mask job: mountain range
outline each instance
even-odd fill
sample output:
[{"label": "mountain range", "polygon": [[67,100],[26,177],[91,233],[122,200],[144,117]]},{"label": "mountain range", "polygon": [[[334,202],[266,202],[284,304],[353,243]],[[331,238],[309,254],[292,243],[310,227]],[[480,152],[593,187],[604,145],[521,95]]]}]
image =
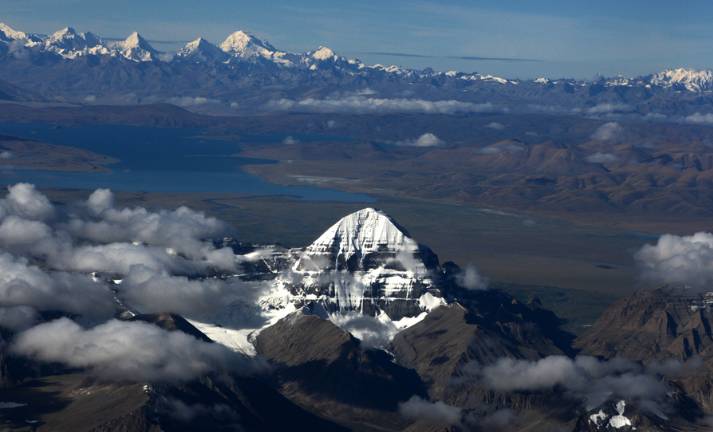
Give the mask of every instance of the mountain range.
[{"label": "mountain range", "polygon": [[[704,431],[713,409],[710,398],[711,364],[710,296],[671,288],[641,291],[612,305],[589,331],[577,338],[559,328],[563,321],[534,298],[526,304],[497,289],[490,289],[452,262],[440,263],[433,251],[415,241],[401,225],[379,209],[366,208],[343,217],[305,248],[242,244],[227,236],[202,244],[201,252],[212,265],[204,272],[194,267],[190,278],[151,272],[152,259],[142,258],[143,266],[128,268],[106,266],[113,260],[100,245],[92,250],[104,259],[74,273],[95,297],[108,285],[114,319],[85,330],[72,322],[89,322],[102,304],[97,296],[89,309],[63,313],[63,297],[32,304],[38,314],[27,331],[19,309],[5,306],[9,293],[1,289],[0,344],[0,425],[13,430],[92,431],[283,430],[290,427],[335,431],[587,431]],[[146,231],[131,243],[110,243],[107,250],[128,247],[119,264],[142,251],[188,263],[195,250],[182,248],[177,231],[202,236],[219,225],[183,207],[174,213],[152,213],[139,209],[114,209],[108,190],[94,192],[85,205],[102,219],[104,232],[130,215],[138,225],[144,215],[175,234],[172,239]],[[7,210],[33,218],[50,214],[39,195],[30,207],[21,203]],[[76,235],[101,236],[86,220],[74,219],[67,225]],[[219,269],[231,256],[241,263],[239,273]],[[36,337],[59,328],[62,341]],[[25,272],[51,271],[32,266]],[[80,203],[71,211],[83,212]],[[57,280],[72,277],[62,272]],[[167,241],[175,247],[159,248]]]},{"label": "mountain range", "polygon": [[[0,23],[0,73],[9,84],[33,91],[47,101],[79,103],[127,104],[167,102],[208,112],[241,113],[260,111],[342,111],[380,112],[384,110],[451,113],[519,111],[548,112],[588,115],[635,114],[658,120],[665,116],[685,116],[712,112],[713,71],[678,68],[633,78],[618,77],[589,80],[538,78],[533,80],[509,79],[488,74],[409,69],[396,66],[368,65],[357,59],[347,58],[324,46],[304,53],[288,53],[244,31],[236,31],[217,46],[203,38],[195,39],[176,52],[160,52],[138,33],[133,33],[124,40],[106,40],[97,35],[67,27],[47,36],[19,31]],[[443,103],[435,107],[425,104],[403,108],[404,101],[430,101]],[[25,98],[8,94],[4,98],[20,100]]]}]

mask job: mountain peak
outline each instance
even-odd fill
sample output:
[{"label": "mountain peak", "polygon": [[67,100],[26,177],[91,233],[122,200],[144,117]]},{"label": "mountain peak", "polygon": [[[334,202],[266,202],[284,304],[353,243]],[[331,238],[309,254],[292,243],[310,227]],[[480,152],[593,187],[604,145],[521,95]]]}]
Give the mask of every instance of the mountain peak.
[{"label": "mountain peak", "polygon": [[322,61],[332,59],[336,56],[335,52],[331,49],[327,47],[321,46],[318,49],[311,53],[311,57],[317,60]]},{"label": "mountain peak", "polygon": [[67,59],[71,59],[89,54],[104,54],[109,52],[102,44],[101,38],[89,32],[85,33],[80,33],[71,27],[66,27],[55,32],[44,40],[43,44],[46,49],[59,55]]},{"label": "mountain peak", "polygon": [[274,47],[267,42],[263,41],[252,35],[246,32],[240,30],[231,34],[220,44],[220,48],[224,51],[232,54],[236,54],[240,56],[249,57],[260,55],[263,56],[268,56],[276,51]]},{"label": "mountain peak", "polygon": [[700,70],[684,68],[675,68],[662,71],[653,75],[650,83],[664,87],[672,87],[679,86],[691,91],[697,91],[710,90],[713,86],[713,71],[709,70]]},{"label": "mountain peak", "polygon": [[133,32],[123,41],[118,44],[122,55],[126,58],[130,60],[142,62],[145,61],[153,61],[158,54],[158,51],[153,48],[138,32]]},{"label": "mountain peak", "polygon": [[324,306],[331,313],[338,310],[342,312],[355,311],[374,316],[383,310],[390,319],[400,319],[406,316],[418,316],[422,311],[421,296],[428,292],[439,297],[437,285],[432,276],[438,273],[438,258],[427,247],[419,245],[406,231],[384,212],[373,208],[364,208],[340,219],[297,255],[297,259],[292,266],[292,275],[302,275],[296,280],[284,280],[293,295],[305,299],[314,296],[325,301]]},{"label": "mountain peak", "polygon": [[182,58],[189,58],[202,61],[210,61],[225,60],[226,54],[216,46],[200,36],[194,40],[189,42],[177,53],[177,57]]},{"label": "mountain peak", "polygon": [[77,35],[77,34],[76,30],[72,27],[67,26],[53,33],[50,37],[52,39],[57,39],[64,38],[64,37]]},{"label": "mountain peak", "polygon": [[203,37],[199,37],[189,42],[184,46],[188,47],[195,47],[195,48],[199,47],[208,43]]},{"label": "mountain peak", "polygon": [[415,252],[418,248],[417,243],[409,237],[407,232],[390,217],[382,211],[372,208],[366,208],[345,216],[327,230],[306,249],[308,253],[314,253],[335,252],[347,261],[355,254],[362,256],[372,252],[385,251],[396,253],[404,251]]},{"label": "mountain peak", "polygon": [[0,33],[3,33],[7,38],[15,40],[20,40],[27,39],[27,34],[23,32],[15,30],[10,26],[0,21]]},{"label": "mountain peak", "polygon": [[132,33],[124,40],[123,45],[126,48],[135,48],[142,47],[148,45],[148,42],[136,31]]}]

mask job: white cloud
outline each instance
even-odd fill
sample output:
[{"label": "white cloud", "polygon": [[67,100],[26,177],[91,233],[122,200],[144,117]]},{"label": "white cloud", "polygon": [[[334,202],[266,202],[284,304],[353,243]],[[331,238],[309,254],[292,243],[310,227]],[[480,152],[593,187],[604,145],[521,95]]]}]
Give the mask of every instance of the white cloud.
[{"label": "white cloud", "polygon": [[14,257],[3,252],[0,256],[0,305],[7,306],[27,306],[40,310],[55,310],[98,317],[108,317],[113,313],[114,309],[111,292],[104,285],[92,282],[89,278],[83,275],[59,272],[46,272],[38,267],[28,264],[26,260]]},{"label": "white cloud", "polygon": [[319,99],[309,98],[301,100],[282,99],[269,102],[266,107],[271,110],[288,111],[306,111],[332,113],[346,112],[365,113],[408,113],[447,114],[475,112],[494,112],[501,111],[490,103],[475,103],[452,100],[444,100],[432,101],[420,99],[392,98],[394,99],[369,97],[361,95],[355,95],[337,98]]},{"label": "white cloud", "polygon": [[299,143],[299,140],[298,140],[291,136],[287,136],[287,137],[283,139],[282,143],[286,145],[294,145]]},{"label": "white cloud", "polygon": [[465,269],[460,272],[456,277],[458,284],[463,287],[472,290],[480,290],[487,289],[488,285],[488,280],[480,275],[476,267],[472,265],[467,265]]},{"label": "white cloud", "polygon": [[480,368],[473,364],[465,370],[479,375],[483,382],[490,388],[500,391],[538,391],[551,389],[557,386],[564,388],[570,396],[583,401],[588,409],[598,406],[612,396],[618,396],[654,410],[661,410],[667,403],[667,394],[670,390],[660,374],[665,373],[672,376],[684,370],[697,367],[698,362],[687,363],[676,361],[669,362],[665,365],[657,364],[651,367],[645,367],[637,363],[617,358],[606,361],[588,356],[579,356],[573,359],[562,356],[551,356],[536,360],[521,360],[510,358],[502,358],[493,364]]},{"label": "white cloud", "polygon": [[634,110],[630,105],[618,103],[601,103],[589,108],[585,111],[590,114],[608,114],[615,113],[630,112]]},{"label": "white cloud", "polygon": [[713,124],[713,113],[694,113],[684,118],[685,122],[693,124]]},{"label": "white cloud", "polygon": [[102,379],[140,382],[187,381],[211,372],[232,371],[237,373],[250,374],[265,370],[265,365],[258,360],[249,359],[218,344],[204,342],[179,331],[166,331],[152,324],[112,320],[92,328],[85,329],[69,319],[64,318],[38,325],[18,335],[12,346],[14,352],[43,362],[58,362],[73,367],[85,368]]},{"label": "white cloud", "polygon": [[495,130],[504,130],[505,128],[506,127],[502,124],[497,122],[491,122],[484,126],[487,128],[489,128]]},{"label": "white cloud", "polygon": [[592,163],[596,163],[603,164],[616,162],[619,160],[618,156],[611,153],[601,152],[597,152],[586,157],[586,161]]},{"label": "white cloud", "polygon": [[502,153],[518,153],[526,150],[526,148],[523,144],[508,142],[501,142],[499,143],[493,144],[482,148],[478,150],[478,153],[488,155],[494,155]]},{"label": "white cloud", "polygon": [[54,211],[53,207],[47,198],[42,194],[37,191],[33,185],[26,183],[19,183],[8,188],[9,192],[7,196],[2,202],[5,212],[29,219],[36,220],[45,220],[51,217]]},{"label": "white cloud", "polygon": [[138,311],[144,313],[171,312],[198,319],[206,317],[215,319],[218,311],[222,308],[242,300],[249,304],[252,299],[252,295],[257,291],[262,290],[265,284],[258,282],[244,282],[234,278],[227,281],[219,278],[193,279],[180,276],[173,276],[141,266],[134,266],[122,282],[120,293],[123,300]]},{"label": "white cloud", "polygon": [[217,104],[221,102],[216,99],[209,98],[203,97],[193,97],[185,96],[183,97],[173,97],[167,100],[169,103],[183,107],[191,107],[204,105],[209,104]]},{"label": "white cloud", "polygon": [[330,316],[329,318],[334,324],[347,331],[362,342],[364,346],[375,348],[385,348],[397,333],[398,329],[383,311],[379,316],[375,317],[365,315],[359,312],[349,312],[347,313],[338,313]]},{"label": "white cloud", "polygon": [[644,246],[636,253],[635,258],[641,269],[645,278],[659,283],[680,284],[690,285],[699,288],[703,288],[713,282],[713,233],[699,232],[691,236],[663,235],[659,238],[656,244],[649,244]]},{"label": "white cloud", "polygon": [[618,123],[614,122],[607,122],[597,128],[593,134],[591,135],[591,139],[595,140],[604,141],[611,141],[617,138],[621,135],[623,131],[623,127]]},{"label": "white cloud", "polygon": [[445,143],[433,133],[424,133],[416,139],[408,141],[403,141],[398,144],[406,146],[423,147],[428,147],[439,146]]},{"label": "white cloud", "polygon": [[110,209],[114,206],[114,197],[112,192],[108,189],[98,189],[91,193],[87,200],[87,206],[95,215],[99,215],[103,212]]},{"label": "white cloud", "polygon": [[460,422],[462,415],[462,411],[460,408],[446,404],[440,401],[436,402],[431,402],[423,399],[417,396],[413,396],[407,401],[399,404],[399,413],[404,417],[410,420],[424,420],[430,422],[447,425],[455,425]]}]

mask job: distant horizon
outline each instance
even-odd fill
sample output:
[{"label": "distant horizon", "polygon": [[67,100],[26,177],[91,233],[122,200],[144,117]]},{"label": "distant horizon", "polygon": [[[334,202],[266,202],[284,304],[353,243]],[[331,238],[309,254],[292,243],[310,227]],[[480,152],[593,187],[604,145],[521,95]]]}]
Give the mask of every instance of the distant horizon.
[{"label": "distant horizon", "polygon": [[457,0],[406,2],[402,0],[367,0],[357,3],[337,4],[323,0],[305,0],[297,5],[287,0],[275,0],[266,5],[234,0],[214,0],[200,8],[188,0],[125,1],[120,4],[104,0],[71,0],[60,3],[50,0],[5,0],[1,20],[23,31],[50,33],[69,24],[80,31],[92,31],[113,39],[137,29],[150,40],[164,43],[162,47],[193,39],[200,35],[213,42],[237,29],[243,29],[289,52],[303,52],[324,44],[344,56],[357,56],[367,63],[396,64],[407,68],[470,71],[523,79],[542,76],[587,79],[597,76],[638,76],[670,68],[683,67],[699,69],[713,66],[713,48],[706,42],[712,39],[713,4],[702,0],[692,0],[683,5],[660,1],[633,0],[622,3],[615,0],[601,0],[597,2],[568,2],[564,0],[544,0],[540,2],[481,0],[477,2]]},{"label": "distant horizon", "polygon": [[[429,68],[441,72],[445,72],[453,70],[464,73],[474,73],[499,75],[505,78],[520,80],[531,80],[542,77],[554,80],[561,79],[574,79],[586,81],[594,80],[600,77],[612,77],[621,76],[627,78],[633,78],[650,75],[666,70],[678,69],[701,70],[713,70],[713,67],[692,67],[684,65],[670,65],[654,70],[645,71],[635,74],[608,74],[594,71],[587,76],[575,76],[539,74],[531,76],[521,76],[495,73],[485,69],[440,69],[431,64],[410,66],[410,62],[401,60],[415,59],[424,60],[452,59],[480,63],[554,63],[548,60],[540,59],[496,57],[470,55],[468,56],[432,55],[417,53],[381,52],[377,51],[341,52],[335,49],[335,54],[349,58],[357,58],[368,65],[393,65],[405,68],[420,70]],[[125,40],[128,36],[136,32],[160,51],[169,53],[178,51],[188,43],[200,38],[204,39],[217,46],[229,35],[239,31],[243,31],[265,42],[269,43],[279,50],[295,53],[305,53],[321,47],[333,48],[326,42],[310,48],[299,50],[286,50],[268,39],[242,28],[230,31],[221,39],[212,39],[199,35],[189,39],[177,40],[153,39],[139,29],[131,30],[126,36],[112,35],[105,35],[95,30],[85,29],[69,24],[47,31],[39,31],[20,27],[10,22],[0,19],[0,23],[7,25],[14,30],[48,37],[54,33],[65,28],[72,28],[79,33],[90,32],[107,41],[113,42]],[[380,58],[391,58],[389,62],[367,59]]]}]

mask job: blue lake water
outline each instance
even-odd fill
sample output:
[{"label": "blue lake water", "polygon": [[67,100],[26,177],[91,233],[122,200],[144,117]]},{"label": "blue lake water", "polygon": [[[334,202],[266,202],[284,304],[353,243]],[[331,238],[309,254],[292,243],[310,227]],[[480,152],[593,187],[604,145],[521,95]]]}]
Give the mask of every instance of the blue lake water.
[{"label": "blue lake water", "polygon": [[[251,196],[278,195],[289,195],[308,200],[360,202],[373,200],[368,196],[309,186],[283,186],[268,182],[242,170],[244,164],[274,163],[268,160],[244,158],[235,156],[240,150],[240,140],[221,140],[204,138],[202,129],[174,128],[158,128],[103,125],[94,126],[60,127],[49,125],[25,124],[0,124],[0,134],[22,137],[49,143],[78,147],[120,159],[118,163],[106,166],[112,171],[107,173],[91,172],[68,172],[37,170],[7,169],[0,171],[0,183],[7,184],[23,181],[32,183],[40,187],[93,189],[101,187],[124,191],[167,192],[209,192],[232,193]],[[281,141],[281,136],[256,136],[246,138],[252,141]]]}]

